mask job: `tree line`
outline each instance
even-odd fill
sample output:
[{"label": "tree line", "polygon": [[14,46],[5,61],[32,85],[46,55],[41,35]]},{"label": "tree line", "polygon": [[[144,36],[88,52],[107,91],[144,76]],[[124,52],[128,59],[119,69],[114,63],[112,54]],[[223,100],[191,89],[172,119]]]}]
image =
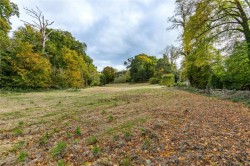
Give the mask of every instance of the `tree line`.
[{"label": "tree line", "polygon": [[102,84],[111,83],[121,83],[130,82],[134,83],[149,82],[153,84],[161,84],[171,86],[179,81],[180,74],[180,70],[178,70],[176,62],[179,57],[180,53],[178,48],[173,46],[167,46],[163,52],[162,57],[158,59],[156,56],[151,56],[144,53],[135,56],[127,59],[124,63],[126,70],[122,71],[118,71],[112,67],[108,66],[103,69],[101,82]]},{"label": "tree line", "polygon": [[168,29],[181,29],[182,31],[180,37],[182,54],[184,58],[181,74],[183,80],[188,80],[192,86],[199,88],[216,88],[239,89],[250,89],[250,29],[249,25],[250,21],[250,0],[176,0],[176,7],[174,16],[168,19],[173,25]]},{"label": "tree line", "polygon": [[[163,58],[158,59],[153,56],[149,56],[145,54],[141,54],[129,59],[125,62],[128,68],[128,72],[117,78],[119,83],[119,81],[125,82],[124,79],[133,82],[143,82],[150,81],[151,83],[170,82],[173,86],[173,80],[180,85],[190,84],[192,87],[203,89],[217,88],[236,89],[250,89],[250,12],[250,0],[175,0],[176,7],[174,15],[168,19],[173,25],[167,28],[168,30],[175,29],[180,29],[181,33],[179,37],[181,44],[180,48],[171,49],[168,47],[167,53],[163,54]],[[180,57],[184,58],[180,68],[177,71],[176,64],[172,62]],[[129,76],[125,78],[125,74]],[[115,76],[113,80],[115,81]]]},{"label": "tree line", "polygon": [[[25,8],[26,14],[34,18],[33,22],[28,22],[24,20],[25,25],[14,32],[12,37],[7,36],[11,28],[10,17],[15,15],[19,17],[18,6],[8,0],[1,0],[0,6],[0,87],[23,88],[63,88],[76,87],[78,88],[95,85],[105,85],[106,83],[141,82],[159,83],[167,86],[189,84],[194,87],[204,89],[216,88],[239,89],[250,89],[250,12],[250,0],[176,0],[176,7],[174,15],[168,19],[173,25],[167,29],[181,29],[180,37],[181,47],[167,46],[160,59],[143,53],[127,59],[124,63],[126,70],[122,71],[118,71],[110,66],[105,67],[101,73],[98,73],[92,59],[86,54],[87,45],[75,39],[70,32],[50,28],[54,21],[47,21],[39,9],[31,9]],[[181,67],[177,68],[176,62],[180,57],[183,59]]]},{"label": "tree line", "polygon": [[163,75],[172,79],[171,84],[178,79],[179,75],[175,62],[178,56],[176,47],[170,46],[165,49],[162,58],[158,59],[154,56],[150,56],[146,54],[140,54],[128,59],[125,63],[127,70],[123,71],[118,71],[112,67],[108,66],[104,68],[102,72],[98,73],[92,59],[86,54],[87,45],[75,39],[70,32],[49,28],[55,22],[47,20],[39,8],[34,9],[24,8],[26,14],[33,18],[32,22],[21,20],[26,24],[13,32],[13,36],[9,38],[8,34],[11,29],[10,17],[15,15],[19,17],[18,6],[9,0],[5,0],[0,3],[1,19],[1,24],[0,37],[1,42],[0,63],[0,88],[67,88],[74,87],[78,88],[95,85],[104,85],[108,83],[135,82],[142,82],[161,83]]},{"label": "tree line", "polygon": [[31,9],[25,8],[26,13],[35,19],[31,23],[23,21],[26,25],[13,32],[13,36],[9,38],[8,34],[11,29],[10,17],[15,15],[19,17],[18,6],[8,0],[3,0],[0,4],[0,74],[0,88],[64,88],[75,87],[79,88],[91,85],[99,85],[99,74],[96,68],[93,64],[93,60],[86,54],[87,45],[75,39],[70,32],[50,28],[48,27],[54,23],[47,20],[39,9]]}]

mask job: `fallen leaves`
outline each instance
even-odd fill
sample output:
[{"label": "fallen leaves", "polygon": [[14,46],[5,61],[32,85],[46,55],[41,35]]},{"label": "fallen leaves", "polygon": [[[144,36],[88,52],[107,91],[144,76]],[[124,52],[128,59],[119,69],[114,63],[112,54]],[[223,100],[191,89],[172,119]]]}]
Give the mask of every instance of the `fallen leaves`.
[{"label": "fallen leaves", "polygon": [[[31,110],[36,105],[36,109],[28,114],[19,114],[24,117],[6,119],[0,127],[1,135],[0,137],[1,147],[14,146],[16,140],[25,139],[27,143],[20,150],[28,151],[29,156],[24,160],[25,164],[36,165],[55,165],[60,160],[70,165],[95,165],[100,163],[110,165],[121,165],[121,161],[138,165],[230,165],[250,164],[250,109],[241,104],[226,101],[214,99],[182,91],[164,88],[136,87],[130,88],[122,87],[116,88],[109,87],[93,88],[82,90],[78,93],[65,92],[41,92],[35,95],[31,93],[24,94],[15,100],[8,100],[8,96],[3,98],[9,105],[16,104],[12,109],[27,107],[21,111]],[[0,164],[16,165],[19,151],[15,152],[8,151],[8,153],[0,151]],[[21,118],[24,123],[25,121],[24,133],[17,137],[13,135],[11,129],[5,130],[4,127],[12,124],[14,129],[17,125]],[[52,159],[50,152],[59,140],[63,141],[66,145],[62,148],[58,150],[58,159]],[[21,105],[27,100],[34,100],[33,105]],[[107,121],[108,114],[114,116],[114,119]],[[63,105],[63,107],[58,107],[58,101]]]}]

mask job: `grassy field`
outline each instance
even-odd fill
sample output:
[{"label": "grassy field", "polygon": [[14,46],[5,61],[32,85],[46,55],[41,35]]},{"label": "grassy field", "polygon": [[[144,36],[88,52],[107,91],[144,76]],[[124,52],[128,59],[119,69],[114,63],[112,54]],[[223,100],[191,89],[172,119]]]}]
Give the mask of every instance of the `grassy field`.
[{"label": "grassy field", "polygon": [[174,89],[144,84],[133,85],[121,84],[77,90],[61,90],[26,93],[2,93],[0,99],[0,165],[118,165],[233,165],[250,165],[250,108],[242,104],[224,100],[220,100]]}]

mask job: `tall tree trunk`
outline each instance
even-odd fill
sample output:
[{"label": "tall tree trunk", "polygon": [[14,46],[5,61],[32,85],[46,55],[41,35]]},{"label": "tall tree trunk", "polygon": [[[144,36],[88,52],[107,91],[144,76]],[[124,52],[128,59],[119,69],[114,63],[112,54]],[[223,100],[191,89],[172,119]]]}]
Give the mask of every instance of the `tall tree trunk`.
[{"label": "tall tree trunk", "polygon": [[248,27],[248,32],[244,33],[245,35],[246,40],[247,44],[248,52],[248,58],[250,61],[250,32]]},{"label": "tall tree trunk", "polygon": [[249,21],[248,17],[241,4],[239,1],[240,0],[235,0],[235,2],[240,13],[241,17],[242,20],[241,25],[242,26],[244,35],[246,40],[248,51],[247,50],[248,54],[248,58],[250,61],[250,30],[248,21]]},{"label": "tall tree trunk", "polygon": [[46,42],[46,37],[43,33],[42,36],[43,36],[42,39],[42,54],[45,54],[45,50]]}]

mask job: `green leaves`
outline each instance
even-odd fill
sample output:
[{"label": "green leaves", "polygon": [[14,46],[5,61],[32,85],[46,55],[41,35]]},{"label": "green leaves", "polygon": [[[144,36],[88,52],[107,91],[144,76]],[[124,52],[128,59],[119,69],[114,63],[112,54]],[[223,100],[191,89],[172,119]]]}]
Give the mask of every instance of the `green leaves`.
[{"label": "green leaves", "polygon": [[11,28],[10,24],[11,24],[9,20],[11,16],[17,15],[18,17],[19,15],[18,9],[17,5],[11,2],[9,1],[11,0],[1,0],[0,5],[0,31],[5,31],[3,32],[8,33]]},{"label": "green leaves", "polygon": [[13,38],[9,39],[7,35],[2,31],[0,31],[0,59],[1,57],[0,66],[0,82],[2,87],[32,88],[60,87],[63,88],[74,87],[79,88],[88,85],[99,84],[99,76],[96,68],[93,64],[93,60],[85,54],[86,44],[78,41],[72,36],[70,32],[55,30],[51,35],[51,37],[47,44],[46,51],[46,55],[41,55],[42,46],[41,42],[42,38],[41,33],[30,26],[26,26],[20,28],[14,32]]},{"label": "green leaves", "polygon": [[25,42],[20,42],[20,41],[16,43],[15,42],[15,47],[12,49],[15,50],[12,54],[4,57],[3,58],[1,63],[6,65],[4,66],[7,67],[2,70],[1,81],[2,85],[6,86],[11,85],[12,87],[31,88],[44,88],[49,86],[50,82],[51,66],[49,61],[45,58],[39,54],[32,51],[33,46]]},{"label": "green leaves", "polygon": [[59,141],[51,150],[51,154],[53,158],[54,156],[54,158],[58,156],[64,154],[62,153],[66,150],[67,146],[67,143],[62,141]]},{"label": "green leaves", "polygon": [[150,78],[154,76],[155,72],[155,65],[157,61],[156,57],[152,56],[149,56],[145,54],[140,54],[136,56],[132,59],[132,61],[130,67],[130,73],[132,82],[145,82],[149,80]]},{"label": "green leaves", "polygon": [[116,69],[113,68],[109,66],[108,66],[104,68],[102,72],[106,79],[106,83],[110,83],[114,81]]},{"label": "green leaves", "polygon": [[226,68],[224,77],[222,77],[222,79],[226,87],[232,89],[246,89],[250,87],[250,62],[248,58],[247,53],[246,43],[244,42],[237,44],[236,47],[235,47],[232,55],[226,59],[225,64],[225,68]]}]

